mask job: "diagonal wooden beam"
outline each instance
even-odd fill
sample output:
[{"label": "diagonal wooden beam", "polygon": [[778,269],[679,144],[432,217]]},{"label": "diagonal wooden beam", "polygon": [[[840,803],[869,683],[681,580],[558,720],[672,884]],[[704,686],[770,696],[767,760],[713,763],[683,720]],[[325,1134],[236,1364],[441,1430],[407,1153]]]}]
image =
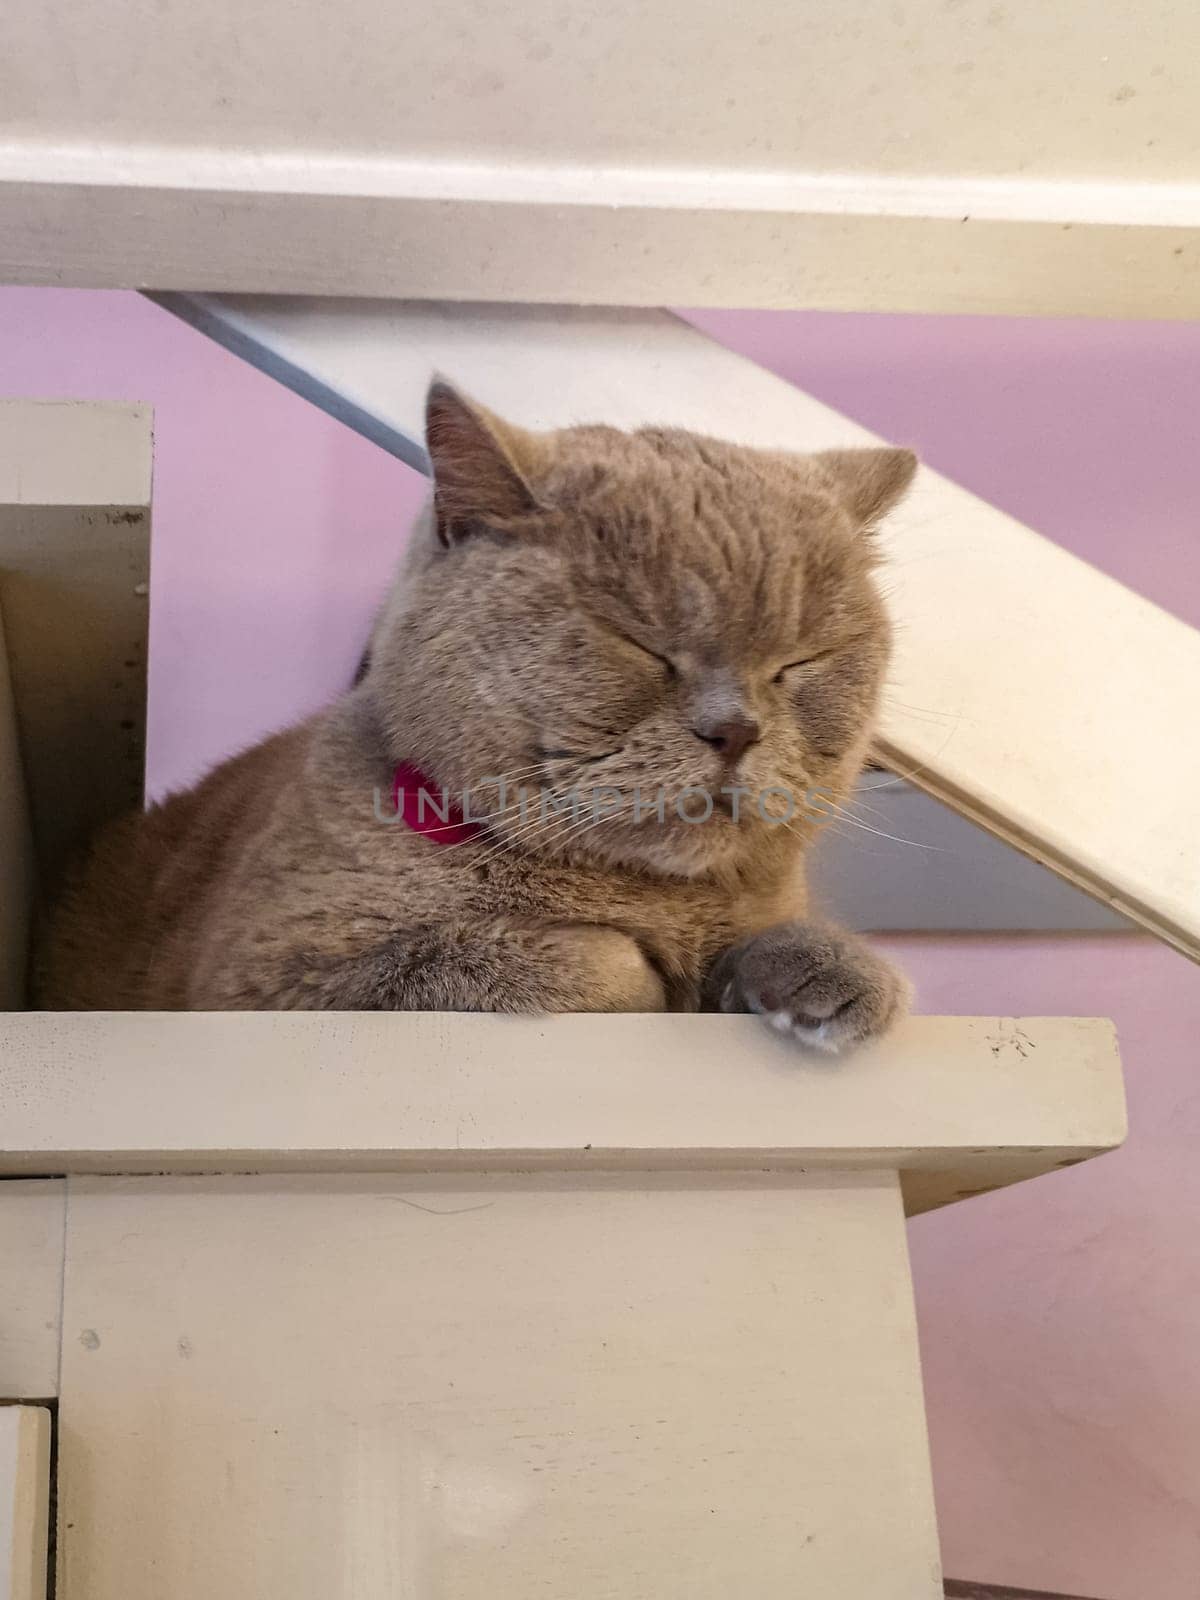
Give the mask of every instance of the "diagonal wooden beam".
[{"label": "diagonal wooden beam", "polygon": [[[1200,634],[975,496],[927,469],[885,534],[899,647],[877,749],[882,760],[922,788],[1195,959],[1200,959],[1200,831],[1194,827],[1194,796],[1200,788],[1200,740],[1191,732],[1200,698]],[[620,425],[670,423],[771,448],[806,449],[873,442],[868,431],[664,312],[261,297],[166,295],[158,302],[415,467],[428,470],[421,438],[423,393],[431,372],[439,369],[493,407],[532,427],[600,419]]]}]

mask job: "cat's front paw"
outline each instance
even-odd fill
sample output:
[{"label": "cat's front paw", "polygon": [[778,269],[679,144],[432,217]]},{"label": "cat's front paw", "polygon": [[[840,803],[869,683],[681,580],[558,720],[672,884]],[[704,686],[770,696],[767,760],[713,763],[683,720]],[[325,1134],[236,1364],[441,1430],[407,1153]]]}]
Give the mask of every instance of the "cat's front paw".
[{"label": "cat's front paw", "polygon": [[722,1012],[758,1012],[774,1027],[809,1046],[834,1053],[882,1035],[906,1013],[912,992],[906,979],[858,937],[839,929],[806,923],[788,923],[747,938],[727,950],[714,966],[710,991]]}]

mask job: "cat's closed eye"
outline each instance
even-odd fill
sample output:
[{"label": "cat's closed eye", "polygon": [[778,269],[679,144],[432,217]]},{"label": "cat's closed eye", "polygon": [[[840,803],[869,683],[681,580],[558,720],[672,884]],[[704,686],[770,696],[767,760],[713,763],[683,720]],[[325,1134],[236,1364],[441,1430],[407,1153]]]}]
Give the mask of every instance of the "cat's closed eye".
[{"label": "cat's closed eye", "polygon": [[603,623],[604,630],[609,636],[636,652],[644,658],[648,658],[659,664],[664,670],[668,679],[677,677],[677,670],[670,658],[650,648],[623,630]]},{"label": "cat's closed eye", "polygon": [[787,674],[807,667],[813,666],[841,655],[862,641],[860,636],[845,639],[821,649],[811,651],[806,655],[798,657],[780,667],[773,676],[772,682],[777,685],[785,683]]},{"label": "cat's closed eye", "polygon": [[772,682],[777,685],[784,684],[788,673],[814,664],[835,653],[831,650],[824,650],[789,662],[780,667],[773,677]]}]

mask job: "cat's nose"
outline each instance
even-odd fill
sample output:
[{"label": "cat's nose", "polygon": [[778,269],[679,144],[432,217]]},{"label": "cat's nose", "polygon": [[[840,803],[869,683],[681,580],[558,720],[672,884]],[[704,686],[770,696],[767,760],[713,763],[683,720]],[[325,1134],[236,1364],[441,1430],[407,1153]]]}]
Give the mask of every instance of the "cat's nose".
[{"label": "cat's nose", "polygon": [[703,723],[691,729],[695,736],[716,750],[729,765],[735,765],[749,747],[758,741],[762,732],[757,721],[748,717],[733,717],[711,723]]}]

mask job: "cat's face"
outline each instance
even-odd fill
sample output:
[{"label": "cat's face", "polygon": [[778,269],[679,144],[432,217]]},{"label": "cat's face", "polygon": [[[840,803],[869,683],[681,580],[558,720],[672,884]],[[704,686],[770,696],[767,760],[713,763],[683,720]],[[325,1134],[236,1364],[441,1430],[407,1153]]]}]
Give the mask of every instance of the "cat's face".
[{"label": "cat's face", "polygon": [[434,530],[410,562],[401,593],[379,640],[370,680],[396,758],[407,757],[455,792],[467,790],[511,842],[691,876],[728,864],[767,830],[786,826],[806,838],[850,782],[863,756],[888,655],[889,629],[872,574],[875,556],[868,528],[900,498],[916,464],[908,451],[851,451],[804,457],[761,453],[675,431],[580,428],[549,435],[524,435],[436,385],[430,397],[429,444],[435,468]]}]

